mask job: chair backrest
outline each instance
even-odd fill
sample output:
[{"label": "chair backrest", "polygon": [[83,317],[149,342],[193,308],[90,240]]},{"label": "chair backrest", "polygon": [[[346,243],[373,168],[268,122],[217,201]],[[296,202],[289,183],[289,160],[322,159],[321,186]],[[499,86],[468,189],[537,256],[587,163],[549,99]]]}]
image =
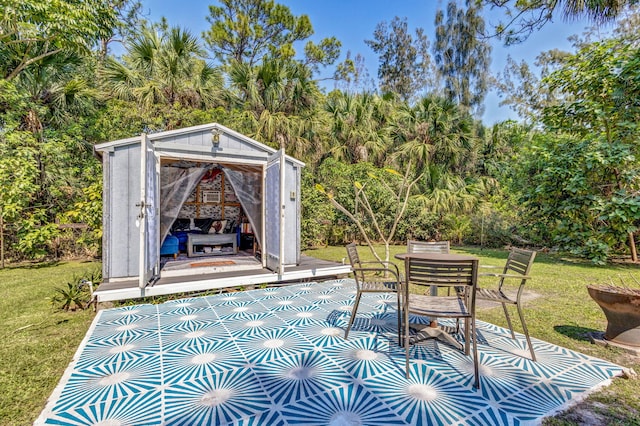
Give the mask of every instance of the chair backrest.
[{"label": "chair backrest", "polygon": [[512,248],[509,254],[503,273],[506,274],[519,274],[525,276],[529,274],[531,268],[536,255],[536,251],[524,250],[525,249]]},{"label": "chair backrest", "polygon": [[478,259],[450,260],[439,260],[423,259],[407,257],[405,260],[405,266],[406,282],[410,284],[445,287],[475,287],[477,284],[478,270]]},{"label": "chair backrest", "polygon": [[360,289],[361,283],[365,282],[365,272],[357,269],[362,268],[362,264],[358,252],[356,243],[349,243],[346,247],[347,252],[351,267],[352,267],[355,280],[357,288]]},{"label": "chair backrest", "polygon": [[407,253],[441,253],[445,254],[449,253],[450,247],[449,241],[426,242],[424,241],[408,240],[407,245]]},{"label": "chair backrest", "polygon": [[355,243],[349,243],[346,247],[347,252],[351,267],[361,267],[361,263],[357,249],[357,247]]}]

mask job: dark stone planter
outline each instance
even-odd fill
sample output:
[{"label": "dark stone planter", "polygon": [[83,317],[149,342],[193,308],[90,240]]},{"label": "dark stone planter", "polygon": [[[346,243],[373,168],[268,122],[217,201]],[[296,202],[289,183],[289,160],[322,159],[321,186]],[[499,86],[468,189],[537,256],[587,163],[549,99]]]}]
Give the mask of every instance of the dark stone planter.
[{"label": "dark stone planter", "polygon": [[626,345],[636,347],[640,347],[640,291],[633,290],[625,288],[604,285],[602,286],[587,286],[589,294],[604,312],[608,322],[607,328],[605,334],[605,339],[622,345]]}]

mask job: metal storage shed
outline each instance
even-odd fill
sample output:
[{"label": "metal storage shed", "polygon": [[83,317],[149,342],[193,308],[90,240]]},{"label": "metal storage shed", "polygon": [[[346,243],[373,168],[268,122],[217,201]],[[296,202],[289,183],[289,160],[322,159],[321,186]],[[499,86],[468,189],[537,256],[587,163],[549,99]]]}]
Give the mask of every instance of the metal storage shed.
[{"label": "metal storage shed", "polygon": [[[173,290],[159,291],[154,285],[160,276],[160,247],[170,225],[176,218],[176,213],[168,214],[167,195],[161,189],[167,179],[163,167],[169,162],[181,162],[206,168],[215,165],[225,171],[251,224],[261,248],[262,267],[271,272],[271,277],[252,280],[256,282],[273,282],[287,279],[286,270],[300,269],[300,176],[304,163],[284,154],[284,150],[275,150],[248,137],[216,123],[140,136],[96,145],[95,150],[103,162],[103,283],[128,282],[127,291],[103,299],[129,298],[183,291],[226,286],[220,283],[174,286]],[[183,190],[181,196],[172,200],[182,206],[186,197]],[[130,283],[136,280],[138,289],[132,290]],[[318,268],[314,266],[312,276],[316,276]],[[338,273],[346,273],[344,266]],[[329,268],[333,274],[336,269]]]}]

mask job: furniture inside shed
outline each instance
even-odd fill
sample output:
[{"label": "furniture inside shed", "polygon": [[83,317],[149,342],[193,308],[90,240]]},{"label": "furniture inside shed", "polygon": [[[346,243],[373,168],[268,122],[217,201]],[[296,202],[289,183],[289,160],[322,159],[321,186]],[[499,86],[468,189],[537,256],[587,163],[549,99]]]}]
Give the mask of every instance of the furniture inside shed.
[{"label": "furniture inside shed", "polygon": [[[179,255],[190,257],[228,256],[238,254],[239,249],[248,249],[252,255],[261,254],[253,245],[247,247],[246,241],[257,242],[250,222],[257,222],[260,217],[249,217],[258,213],[252,206],[256,198],[261,200],[261,187],[245,175],[259,175],[261,171],[258,167],[241,166],[206,162],[199,162],[170,159],[162,159],[160,170],[160,225],[163,238],[161,253],[166,252],[165,245],[172,244],[173,238],[178,238]],[[243,208],[243,204],[248,205],[247,211]],[[165,261],[163,267],[169,262]]]}]

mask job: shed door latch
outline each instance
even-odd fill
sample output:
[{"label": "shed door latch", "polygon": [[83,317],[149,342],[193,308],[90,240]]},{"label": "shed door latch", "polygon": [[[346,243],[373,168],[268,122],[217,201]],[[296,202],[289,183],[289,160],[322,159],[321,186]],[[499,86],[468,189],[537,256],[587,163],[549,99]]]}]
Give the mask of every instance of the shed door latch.
[{"label": "shed door latch", "polygon": [[145,216],[145,207],[146,207],[144,199],[143,201],[142,199],[140,203],[136,203],[136,207],[140,207],[140,212],[137,217],[137,219],[143,219]]}]

